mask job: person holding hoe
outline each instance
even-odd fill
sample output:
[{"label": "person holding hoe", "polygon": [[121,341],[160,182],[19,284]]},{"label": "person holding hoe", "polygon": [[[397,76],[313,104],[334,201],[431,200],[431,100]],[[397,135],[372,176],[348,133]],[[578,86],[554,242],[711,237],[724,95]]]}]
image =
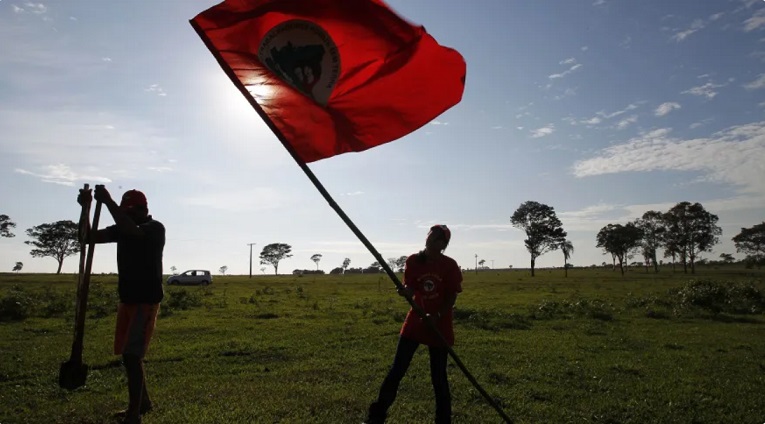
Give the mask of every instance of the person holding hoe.
[{"label": "person holding hoe", "polygon": [[[129,400],[127,409],[116,414],[124,417],[124,424],[141,423],[141,415],[152,409],[153,405],[146,387],[143,359],[153,332],[160,303],[163,298],[162,275],[162,260],[165,241],[165,227],[148,213],[147,199],[143,193],[137,190],[130,190],[124,193],[119,204],[114,201],[104,185],[96,185],[94,198],[107,207],[116,224],[90,234],[89,227],[85,238],[95,243],[117,243],[118,289],[120,302],[118,308],[114,344],[114,354],[122,355],[127,377]],[[91,190],[81,190],[77,201],[82,205],[91,203]]]},{"label": "person holding hoe", "polygon": [[[429,351],[431,379],[435,394],[436,404],[435,423],[440,424],[451,423],[451,398],[447,375],[448,346],[453,346],[454,339],[452,310],[458,293],[462,291],[462,272],[457,263],[451,258],[443,254],[450,240],[451,232],[444,224],[431,227],[426,240],[425,249],[408,257],[405,265],[403,290],[399,290],[400,295],[410,297],[426,314],[426,318],[422,318],[411,308],[401,329],[398,344],[393,363],[381,386],[377,400],[370,405],[365,423],[370,424],[381,424],[385,422],[388,409],[394,402],[400,382],[406,373],[415,352],[420,344],[426,345]],[[443,340],[428,326],[424,319],[432,323],[443,337]]]}]

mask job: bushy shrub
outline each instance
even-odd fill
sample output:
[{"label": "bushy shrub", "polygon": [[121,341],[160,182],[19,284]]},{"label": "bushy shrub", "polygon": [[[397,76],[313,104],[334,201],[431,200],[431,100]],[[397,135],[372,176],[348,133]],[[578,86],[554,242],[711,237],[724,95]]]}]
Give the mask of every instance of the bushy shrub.
[{"label": "bushy shrub", "polygon": [[19,321],[31,316],[34,308],[34,298],[26,291],[19,286],[14,286],[0,298],[0,321]]},{"label": "bushy shrub", "polygon": [[522,315],[513,313],[506,313],[502,311],[477,309],[460,307],[456,307],[453,312],[454,320],[462,324],[473,327],[493,331],[498,331],[504,329],[526,330],[531,328],[531,324],[528,318]]},{"label": "bushy shrub", "polygon": [[168,291],[162,305],[162,309],[179,310],[187,310],[194,307],[201,307],[203,304],[201,292],[197,291],[190,291],[182,288]]},{"label": "bushy shrub", "polygon": [[679,312],[699,310],[717,314],[721,313],[742,314],[759,314],[765,310],[765,299],[759,289],[751,283],[738,283],[722,282],[711,280],[694,280],[676,289],[670,290],[669,294],[676,308]]},{"label": "bushy shrub", "polygon": [[56,291],[49,287],[46,287],[38,297],[39,303],[39,316],[46,318],[64,316],[68,314],[73,314],[73,307],[75,299],[71,297],[69,292]]},{"label": "bushy shrub", "polygon": [[529,314],[531,318],[539,320],[560,318],[567,319],[574,317],[583,317],[607,321],[613,320],[615,309],[614,305],[598,299],[591,300],[582,298],[574,298],[561,301],[550,301],[544,300],[537,306],[532,308]]},{"label": "bushy shrub", "polygon": [[113,315],[116,313],[119,302],[119,299],[116,287],[107,288],[101,283],[96,282],[90,285],[89,290],[87,309],[89,313],[87,317],[91,318],[98,319]]}]

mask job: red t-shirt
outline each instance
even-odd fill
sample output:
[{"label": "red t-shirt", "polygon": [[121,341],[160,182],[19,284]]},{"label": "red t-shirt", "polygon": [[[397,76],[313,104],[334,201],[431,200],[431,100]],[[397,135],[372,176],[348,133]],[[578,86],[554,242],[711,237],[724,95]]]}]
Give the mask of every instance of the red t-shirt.
[{"label": "red t-shirt", "polygon": [[[413,254],[406,261],[404,276],[404,284],[414,290],[413,299],[425,312],[431,314],[439,330],[451,347],[454,343],[453,321],[452,308],[448,308],[447,312],[438,320],[435,315],[440,311],[447,294],[455,294],[461,292],[462,273],[460,268],[452,258],[443,255],[423,261],[418,260],[418,254]],[[422,320],[414,310],[410,308],[400,332],[402,336],[428,346],[443,346],[438,338]]]}]

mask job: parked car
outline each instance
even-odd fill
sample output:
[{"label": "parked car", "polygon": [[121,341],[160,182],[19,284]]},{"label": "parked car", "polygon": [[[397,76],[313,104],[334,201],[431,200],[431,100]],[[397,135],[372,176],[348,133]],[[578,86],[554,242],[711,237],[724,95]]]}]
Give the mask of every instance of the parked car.
[{"label": "parked car", "polygon": [[212,283],[212,276],[209,270],[188,270],[180,274],[171,276],[167,280],[167,284],[170,285],[174,284],[181,285],[201,284],[205,286]]}]

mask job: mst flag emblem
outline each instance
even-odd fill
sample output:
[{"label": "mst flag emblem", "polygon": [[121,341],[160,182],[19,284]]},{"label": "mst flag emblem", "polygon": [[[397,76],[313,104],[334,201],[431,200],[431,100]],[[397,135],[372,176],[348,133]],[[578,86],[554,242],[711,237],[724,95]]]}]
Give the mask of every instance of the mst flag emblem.
[{"label": "mst flag emblem", "polygon": [[464,90],[466,68],[464,60],[457,51],[440,45],[423,27],[414,25],[401,18],[381,0],[227,0],[195,16],[191,23],[221,66],[293,156],[306,163],[348,152],[359,152],[400,138],[423,126],[460,101]]},{"label": "mst flag emblem", "polygon": [[275,74],[295,88],[321,105],[326,105],[335,86],[340,72],[340,60],[337,47],[326,31],[311,22],[303,20],[292,20],[278,25],[265,34],[258,51],[258,58]]}]

